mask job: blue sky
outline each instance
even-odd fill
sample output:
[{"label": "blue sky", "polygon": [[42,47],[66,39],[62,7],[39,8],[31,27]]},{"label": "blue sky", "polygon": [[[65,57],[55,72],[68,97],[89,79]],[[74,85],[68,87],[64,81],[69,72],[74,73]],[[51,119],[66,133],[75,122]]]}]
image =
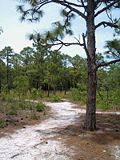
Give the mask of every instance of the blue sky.
[{"label": "blue sky", "polygon": [[[2,0],[0,6],[0,25],[3,29],[4,32],[0,35],[0,50],[1,50],[6,46],[11,46],[14,50],[14,51],[19,53],[24,47],[28,46],[32,46],[32,42],[27,39],[26,36],[29,33],[33,33],[33,31],[40,31],[41,33],[47,30],[51,27],[51,23],[59,20],[60,18],[57,5],[52,7],[51,6],[47,6],[45,9],[47,12],[43,18],[40,22],[41,23],[31,24],[33,23],[23,22],[21,23],[19,19],[20,18],[20,14],[16,11],[16,6],[18,5],[18,1],[14,0]],[[98,52],[102,52],[104,50],[103,46],[104,46],[106,40],[109,40],[113,38],[113,33],[111,29],[105,29],[102,27],[96,31],[96,42],[97,50]],[[79,47],[74,47],[64,47],[61,51],[72,56],[78,54],[85,57],[85,54],[83,49]],[[84,31],[84,23],[78,18],[77,18],[73,21],[73,25],[74,32],[76,37],[81,33]],[[66,36],[65,41],[70,41],[74,40],[74,38]],[[106,17],[103,14],[101,17],[98,18],[103,19]],[[118,11],[113,14],[119,15],[118,13]]]}]

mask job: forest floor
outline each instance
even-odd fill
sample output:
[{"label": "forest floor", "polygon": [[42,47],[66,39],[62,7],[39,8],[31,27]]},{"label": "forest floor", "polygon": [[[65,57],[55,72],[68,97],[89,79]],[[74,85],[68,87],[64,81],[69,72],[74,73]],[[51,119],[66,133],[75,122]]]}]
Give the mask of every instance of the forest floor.
[{"label": "forest floor", "polygon": [[15,123],[9,125],[3,129],[0,129],[0,159],[3,160],[12,160],[10,159],[19,160],[77,160],[120,160],[120,112],[114,113],[107,113],[103,112],[103,113],[99,112],[97,115],[97,124],[98,128],[95,132],[84,131],[83,126],[85,115],[85,110],[81,107],[73,104],[69,102],[61,102],[57,103],[45,102],[46,105],[50,107],[46,114],[40,113],[40,120],[29,120],[29,116],[25,117],[18,115],[14,118],[16,119]]}]

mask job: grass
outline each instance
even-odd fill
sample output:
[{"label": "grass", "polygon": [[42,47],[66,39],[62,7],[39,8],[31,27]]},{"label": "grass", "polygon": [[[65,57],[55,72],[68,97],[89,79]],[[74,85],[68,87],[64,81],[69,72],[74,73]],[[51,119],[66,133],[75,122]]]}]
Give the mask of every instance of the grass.
[{"label": "grass", "polygon": [[0,128],[4,128],[6,126],[6,122],[4,120],[0,120]]},{"label": "grass", "polygon": [[7,95],[5,96],[0,96],[0,117],[1,115],[0,120],[0,128],[2,128],[6,127],[6,121],[4,120],[9,119],[13,119],[13,121],[17,121],[15,120],[18,119],[22,116],[24,120],[26,120],[26,116],[28,117],[27,119],[32,120],[38,120],[40,117],[40,112],[44,112],[42,113],[44,116],[46,106],[41,102],[40,103],[36,103],[31,101],[25,101],[25,98],[21,99],[18,99],[20,98],[14,96],[13,98],[11,95]]},{"label": "grass", "polygon": [[[3,93],[0,94],[0,112],[5,114],[12,115],[17,115],[19,110],[31,111],[35,110],[37,112],[42,112],[45,110],[45,106],[44,105],[41,101],[45,101],[58,102],[62,101],[62,99],[67,99],[75,103],[76,103],[81,106],[86,104],[86,93],[84,92],[82,93],[78,91],[80,90],[74,89],[70,90],[72,91],[67,91],[67,93],[65,96],[64,92],[56,91],[56,95],[53,95],[52,91],[50,94],[50,97],[47,97],[47,92],[43,91],[39,91],[35,89],[33,89],[30,96],[30,92],[25,96],[21,97],[21,98],[17,96],[16,92],[10,91],[11,92],[7,94]],[[114,100],[113,102],[114,98],[112,93],[112,97],[108,98],[112,101],[110,102],[108,101],[107,103],[106,98],[106,93],[103,93],[102,91],[102,96],[103,98],[100,97],[98,93],[97,96],[97,107],[101,109],[106,110],[114,109],[114,107],[119,109],[120,107],[119,103],[115,105]],[[32,99],[33,96],[33,99],[37,99],[40,103],[36,103],[28,101],[25,101],[25,99]],[[119,100],[118,98],[116,101]],[[116,96],[114,97],[119,97],[117,96]]]},{"label": "grass", "polygon": [[51,101],[54,102],[60,102],[61,101],[61,97],[56,95],[55,95],[51,97]]},{"label": "grass", "polygon": [[37,112],[41,112],[45,110],[45,105],[42,103],[38,103],[38,105],[37,103],[35,107]]},{"label": "grass", "polygon": [[17,101],[13,101],[15,102],[11,102],[4,104],[4,108],[2,112],[5,113],[7,113],[9,115],[17,115],[18,111],[24,110],[27,111],[27,110],[30,111],[34,111],[32,110],[39,112],[41,112],[45,110],[45,105],[42,103],[37,103],[37,104],[33,102],[29,102],[23,101],[24,102],[19,101],[21,102]]},{"label": "grass", "polygon": [[7,114],[12,115],[17,115],[17,110],[12,110]]}]

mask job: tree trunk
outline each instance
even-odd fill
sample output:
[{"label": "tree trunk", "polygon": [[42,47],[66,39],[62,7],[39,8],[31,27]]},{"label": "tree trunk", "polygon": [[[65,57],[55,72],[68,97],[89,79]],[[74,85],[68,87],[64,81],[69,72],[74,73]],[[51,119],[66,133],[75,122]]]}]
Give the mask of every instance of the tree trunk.
[{"label": "tree trunk", "polygon": [[53,94],[56,95],[56,88],[57,87],[53,86]]},{"label": "tree trunk", "polygon": [[67,93],[67,91],[65,87],[64,94],[65,96]]},{"label": "tree trunk", "polygon": [[0,92],[1,94],[2,85],[1,74],[0,75]]},{"label": "tree trunk", "polygon": [[50,87],[48,83],[48,93],[47,95],[49,98],[50,94]]},{"label": "tree trunk", "polygon": [[0,62],[0,92],[1,94],[2,84],[2,73],[1,68],[2,70],[1,60]]},{"label": "tree trunk", "polygon": [[94,2],[93,0],[89,0],[88,3],[88,12],[86,24],[87,26],[87,51],[88,49],[87,58],[88,75],[88,79],[87,96],[87,101],[86,116],[85,125],[85,129],[90,130],[95,130],[96,128],[96,93],[97,83],[96,72],[95,51],[96,53],[95,44],[95,32],[94,15]]},{"label": "tree trunk", "polygon": [[9,62],[8,51],[7,54],[7,93],[9,90]]},{"label": "tree trunk", "polygon": [[96,69],[91,69],[94,68],[94,64],[88,64],[88,87],[87,104],[86,113],[85,128],[88,130],[95,130],[96,128],[96,87],[97,89],[96,83],[97,85],[96,80]]}]

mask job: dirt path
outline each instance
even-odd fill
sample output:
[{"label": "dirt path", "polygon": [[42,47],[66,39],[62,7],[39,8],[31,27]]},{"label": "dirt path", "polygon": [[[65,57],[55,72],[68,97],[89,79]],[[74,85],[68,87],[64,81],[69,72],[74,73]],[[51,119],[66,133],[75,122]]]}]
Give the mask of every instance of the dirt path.
[{"label": "dirt path", "polygon": [[[120,160],[120,137],[116,137],[116,139],[110,143],[98,143],[97,140],[101,139],[96,138],[96,143],[92,138],[99,137],[98,135],[104,136],[103,132],[99,131],[94,134],[88,133],[90,132],[85,133],[81,130],[80,132],[80,118],[83,119],[85,110],[73,107],[75,106],[69,102],[53,103],[45,102],[52,109],[52,113],[50,118],[46,120],[39,124],[32,126],[28,126],[25,128],[17,130],[14,134],[1,138],[0,139],[0,160],[12,160],[10,159],[19,160],[91,160]],[[117,134],[119,135],[119,131]]]}]

